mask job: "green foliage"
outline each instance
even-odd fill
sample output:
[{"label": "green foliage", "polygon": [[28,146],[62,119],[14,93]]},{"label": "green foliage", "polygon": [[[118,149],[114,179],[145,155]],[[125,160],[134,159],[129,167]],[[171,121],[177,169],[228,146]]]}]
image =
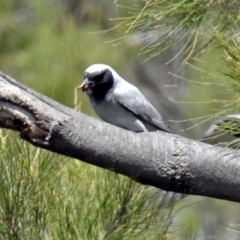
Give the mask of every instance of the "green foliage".
[{"label": "green foliage", "polygon": [[129,8],[130,15],[131,16],[119,19],[120,23],[115,26],[114,29],[123,29],[128,33],[132,32],[139,33],[146,31],[150,32],[151,38],[154,40],[150,40],[149,43],[142,47],[141,51],[145,54],[146,58],[149,59],[158,55],[168,48],[180,44],[181,48],[178,54],[185,54],[185,61],[190,60],[195,57],[204,52],[208,46],[213,40],[217,29],[223,34],[227,31],[232,30],[232,27],[239,26],[238,10],[240,5],[238,0],[221,0],[217,1],[205,0],[182,0],[184,1],[174,0],[165,1],[159,0],[141,0],[141,4],[136,5],[133,7]]},{"label": "green foliage", "polygon": [[33,239],[33,236],[39,236],[34,239],[40,239],[40,237],[47,233],[47,219],[55,204],[54,198],[49,198],[49,196],[54,195],[54,177],[59,172],[63,165],[63,161],[56,161],[58,157],[45,151],[31,147],[26,143],[16,140],[15,136],[10,136],[10,133],[1,133],[0,143],[1,147],[1,158],[0,165],[1,169],[0,182],[1,195],[0,196],[0,204],[1,208],[0,215],[0,239]]},{"label": "green foliage", "polygon": [[171,211],[161,207],[160,201],[153,200],[158,191],[137,184],[125,177],[73,160],[31,146],[25,142],[18,140],[14,134],[4,131],[0,137],[1,154],[0,165],[1,170],[0,181],[0,239],[115,239],[163,239],[172,221]]}]

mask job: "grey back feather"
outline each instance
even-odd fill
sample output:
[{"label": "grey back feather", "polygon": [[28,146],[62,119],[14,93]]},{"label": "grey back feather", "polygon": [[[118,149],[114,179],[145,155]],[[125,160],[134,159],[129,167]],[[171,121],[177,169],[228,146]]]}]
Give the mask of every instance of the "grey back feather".
[{"label": "grey back feather", "polygon": [[[169,127],[163,120],[161,116],[158,112],[150,103],[144,96],[140,91],[140,90],[131,84],[122,79],[121,80],[121,81],[118,80],[115,86],[114,93],[114,97],[117,102],[124,108],[128,111],[135,115],[138,119],[142,121],[148,130],[152,131],[157,130],[165,131],[166,132],[173,133],[173,132]],[[124,90],[127,89],[127,91]]]}]

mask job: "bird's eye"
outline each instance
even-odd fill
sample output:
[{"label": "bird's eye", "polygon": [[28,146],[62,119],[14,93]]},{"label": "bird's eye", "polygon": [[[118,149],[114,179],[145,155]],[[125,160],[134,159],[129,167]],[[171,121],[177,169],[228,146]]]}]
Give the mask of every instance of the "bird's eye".
[{"label": "bird's eye", "polygon": [[105,82],[112,81],[113,81],[113,76],[111,71],[106,71],[104,76],[104,80]]},{"label": "bird's eye", "polygon": [[105,69],[101,71],[99,75],[103,75],[108,71],[110,70],[107,69]]}]

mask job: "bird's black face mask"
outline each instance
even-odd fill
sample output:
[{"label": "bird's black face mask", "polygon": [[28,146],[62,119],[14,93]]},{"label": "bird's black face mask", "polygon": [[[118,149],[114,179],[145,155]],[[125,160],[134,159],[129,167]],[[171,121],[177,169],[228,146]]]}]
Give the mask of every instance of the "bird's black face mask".
[{"label": "bird's black face mask", "polygon": [[82,84],[75,89],[79,90],[86,91],[89,89],[90,89],[92,90],[92,94],[97,98],[103,98],[111,87],[113,86],[114,80],[112,73],[109,69],[106,69],[100,72],[89,73],[87,72],[84,73],[84,80]]}]

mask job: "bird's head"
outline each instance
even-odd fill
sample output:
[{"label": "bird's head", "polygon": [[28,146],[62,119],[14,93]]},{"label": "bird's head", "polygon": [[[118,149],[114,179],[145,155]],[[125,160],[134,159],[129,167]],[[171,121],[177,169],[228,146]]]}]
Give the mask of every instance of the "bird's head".
[{"label": "bird's head", "polygon": [[119,77],[118,76],[117,74],[110,66],[102,64],[94,64],[87,68],[84,73],[84,80],[81,85],[80,85],[75,89],[85,91],[89,94],[93,92],[97,94],[99,93],[103,94],[107,92],[113,85],[115,81],[115,79]]}]

